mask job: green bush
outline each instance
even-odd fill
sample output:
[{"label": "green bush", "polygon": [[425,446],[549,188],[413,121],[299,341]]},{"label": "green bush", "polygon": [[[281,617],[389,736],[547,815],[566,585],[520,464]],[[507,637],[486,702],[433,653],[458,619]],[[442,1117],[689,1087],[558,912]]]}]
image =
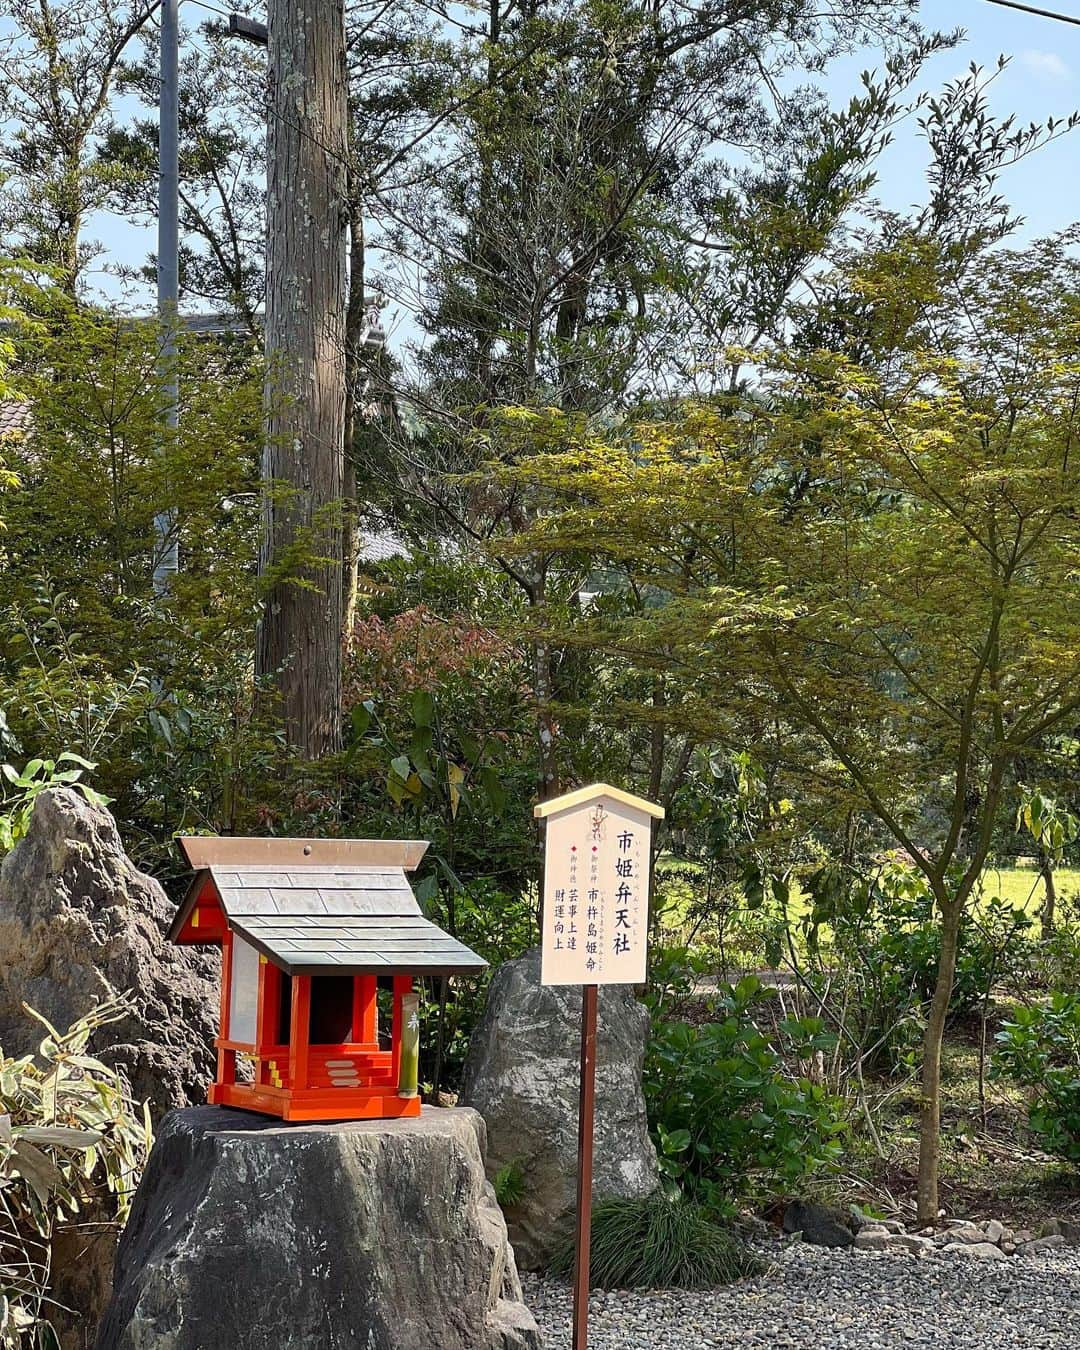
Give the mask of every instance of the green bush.
[{"label": "green bush", "polygon": [[1047,1151],[1080,1166],[1080,994],[1055,992],[1047,1004],[1017,1008],[996,1036],[997,1044],[993,1069],[996,1076],[1007,1072],[1029,1092],[1029,1123]]},{"label": "green bush", "polygon": [[797,1180],[831,1164],[840,1154],[839,1136],[845,1128],[840,1101],[823,1086],[788,1070],[836,1044],[817,1018],[783,1018],[771,1034],[765,1034],[753,1016],[771,995],[755,977],[749,977],[717,996],[713,1008],[716,1019],[703,1025],[669,1021],[661,1014],[655,1016],[643,1080],[650,1124],[668,1189],[681,1188],[716,1212],[725,1212],[744,1194],[788,1189]]},{"label": "green bush", "polygon": [[[661,1190],[645,1197],[606,1200],[595,1207],[592,1214],[590,1275],[592,1287],[607,1289],[658,1288],[706,1289],[763,1273],[765,1266],[730,1231],[712,1219],[701,1206],[681,1196],[670,1196]],[[574,1264],[574,1240],[571,1234],[560,1244],[550,1265],[554,1274],[570,1275]]]},{"label": "green bush", "polygon": [[1047,992],[1074,984],[1080,969],[1080,892],[1068,891],[1058,896],[1054,931],[1034,946],[1031,967],[1031,982]]},{"label": "green bush", "polygon": [[95,769],[96,765],[71,752],[62,752],[57,759],[34,759],[28,762],[21,771],[6,763],[0,764],[0,774],[4,780],[0,787],[0,855],[10,851],[27,831],[37,797],[47,789],[61,786],[76,789],[93,805],[105,806],[111,800],[81,781],[83,772]]},{"label": "green bush", "polygon": [[[804,880],[812,905],[806,924],[809,983],[823,996],[830,993],[832,1006],[844,1008],[845,1045],[856,1052],[866,1070],[885,1071],[917,1062],[927,1008],[933,995],[940,955],[941,928],[933,912],[934,902],[924,879],[913,867],[895,859],[867,875],[834,865],[825,866]],[[1021,984],[1032,962],[1031,921],[1023,911],[993,896],[967,916],[960,933],[950,1015],[953,1019],[977,1012],[994,983]],[[819,928],[828,929],[818,945]]]},{"label": "green bush", "polygon": [[57,1267],[53,1251],[54,1238],[79,1215],[90,1215],[94,1222],[122,1226],[152,1141],[148,1112],[134,1104],[122,1076],[86,1053],[92,1031],[126,1014],[125,1004],[120,1000],[100,1006],[62,1034],[27,1007],[47,1031],[37,1054],[13,1059],[0,1055],[0,1243],[4,1256],[0,1271],[0,1347],[10,1350],[58,1345],[50,1323],[57,1303],[53,1285],[68,1273]]}]

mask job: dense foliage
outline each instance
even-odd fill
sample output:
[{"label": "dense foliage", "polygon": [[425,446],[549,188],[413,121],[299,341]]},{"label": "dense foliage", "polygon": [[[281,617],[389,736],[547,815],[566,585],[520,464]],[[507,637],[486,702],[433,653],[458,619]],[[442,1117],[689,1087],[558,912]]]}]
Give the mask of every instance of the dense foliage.
[{"label": "dense foliage", "polygon": [[123,1006],[101,1005],[63,1033],[29,1010],[46,1029],[37,1054],[14,1059],[0,1055],[0,1219],[3,1259],[0,1269],[0,1344],[5,1347],[48,1346],[57,1344],[49,1326],[55,1314],[50,1271],[53,1245],[66,1227],[86,1215],[96,1224],[119,1229],[126,1218],[138,1177],[152,1142],[148,1112],[132,1101],[123,1077],[86,1052],[93,1030],[123,1015]]},{"label": "dense foliage", "polygon": [[[349,249],[342,518],[349,528],[341,699],[328,754],[312,763],[286,740],[270,675],[255,676],[264,505],[282,490],[262,478],[265,414],[277,407],[263,363],[265,54],[233,43],[216,15],[187,33],[181,75],[181,310],[177,331],[178,429],[166,429],[162,328],[142,315],[152,259],[103,259],[88,230],[101,213],[139,226],[156,212],[156,6],[139,0],[5,0],[0,44],[0,395],[9,428],[0,438],[0,853],[16,844],[39,791],[60,782],[110,802],[135,860],[178,889],[177,832],[411,836],[432,841],[415,883],[426,913],[493,963],[522,953],[537,938],[539,851],[531,804],[584,781],[610,780],[664,804],[654,855],[652,1026],[645,1087],[666,1196],[599,1217],[614,1279],[717,1278],[728,1260],[711,1218],[772,1193],[835,1182],[836,1162],[872,1156],[896,1191],[936,1218],[938,1151],[994,1121],[993,1091],[1032,1093],[1031,1125],[1049,1147],[1075,1160],[1074,1031],[1078,936],[1080,689],[1080,458],[1080,279],[1075,233],[1019,247],[999,176],[1073,124],[1021,127],[988,111],[989,74],[973,69],[927,101],[910,93],[929,58],[960,38],[921,30],[908,0],[780,1],[765,9],[568,0],[466,11],[363,0],[347,5],[351,132],[344,220]],[[421,1076],[431,1096],[455,1088],[486,989],[481,978],[425,986]],[[873,203],[876,164],[895,127],[915,111],[926,147],[924,199],[901,217]],[[173,520],[181,569],[164,594],[153,583],[161,520]],[[877,65],[837,101],[827,91],[867,43]],[[309,539],[276,573],[320,604],[302,571],[318,551]],[[1022,894],[1004,893],[990,868],[1033,854]],[[993,1085],[985,1072],[1002,996],[1024,1003],[1002,1033]],[[721,1262],[687,1271],[680,1254],[698,1238]],[[97,290],[100,261],[126,297]],[[947,1051],[972,1056],[950,1079]],[[387,348],[372,312],[397,330]]]},{"label": "dense foliage", "polygon": [[1076,1165],[1080,1165],[1080,995],[1056,991],[1046,1004],[1016,1009],[997,1035],[998,1046],[996,1056],[998,1070],[1012,1075],[1029,1094],[1029,1125],[1046,1150]]},{"label": "dense foliage", "polygon": [[664,1177],[684,1188],[716,1212],[724,1212],[739,1196],[784,1191],[838,1159],[844,1127],[841,1103],[820,1083],[807,1076],[816,1055],[835,1044],[818,1018],[783,1018],[765,1031],[758,1024],[766,998],[759,980],[749,977],[709,1000],[708,1019],[697,1026],[671,1019],[659,1004],[647,1057],[646,1100]]}]

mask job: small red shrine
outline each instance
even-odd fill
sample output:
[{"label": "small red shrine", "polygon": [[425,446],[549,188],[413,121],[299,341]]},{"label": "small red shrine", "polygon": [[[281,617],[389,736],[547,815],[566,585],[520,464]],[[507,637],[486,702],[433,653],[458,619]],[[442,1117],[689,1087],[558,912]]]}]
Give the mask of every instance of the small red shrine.
[{"label": "small red shrine", "polygon": [[[182,944],[221,944],[222,980],[216,1080],[207,1093],[209,1102],[271,1114],[290,1121],[407,1117],[421,1112],[416,1080],[417,1013],[413,982],[416,977],[475,973],[487,965],[480,957],[423,916],[405,873],[416,868],[428,846],[424,841],[339,840],[185,837],[177,841],[195,875],[171,925],[169,939]],[[237,1079],[238,1058],[250,1064],[251,1080]]]}]

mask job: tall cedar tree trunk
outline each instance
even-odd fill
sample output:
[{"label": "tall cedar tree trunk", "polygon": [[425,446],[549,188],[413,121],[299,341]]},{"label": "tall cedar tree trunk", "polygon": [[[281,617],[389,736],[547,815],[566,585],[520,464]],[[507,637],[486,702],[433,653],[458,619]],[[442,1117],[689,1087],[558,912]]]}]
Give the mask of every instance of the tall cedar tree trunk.
[{"label": "tall cedar tree trunk", "polygon": [[341,745],[341,645],[344,605],[341,511],[344,484],[347,108],[343,0],[269,0],[268,234],[266,304],[267,438],[263,453],[264,523],[259,569],[268,589],[257,642],[256,672],[276,680],[287,737],[296,749],[312,759],[335,751]]},{"label": "tall cedar tree trunk", "polygon": [[941,951],[933,996],[923,1042],[921,1123],[917,1197],[918,1219],[924,1224],[937,1222],[939,1208],[938,1183],[940,1135],[941,1062],[944,1034],[954,983],[960,929],[964,911],[964,901],[938,896],[937,901],[941,916]]},{"label": "tall cedar tree trunk", "polygon": [[345,328],[345,390],[343,549],[343,644],[347,650],[355,623],[359,575],[359,508],[356,496],[356,440],[358,420],[357,403],[362,366],[361,359],[362,344],[367,325],[365,298],[365,244],[362,201],[355,169],[355,111],[350,107],[348,111],[348,137],[350,172],[348,182],[348,286]]}]

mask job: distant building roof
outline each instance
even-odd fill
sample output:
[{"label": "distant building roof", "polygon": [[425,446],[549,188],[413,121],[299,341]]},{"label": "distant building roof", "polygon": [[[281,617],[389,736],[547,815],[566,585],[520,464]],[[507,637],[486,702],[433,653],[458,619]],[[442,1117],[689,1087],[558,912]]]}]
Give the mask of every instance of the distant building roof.
[{"label": "distant building roof", "polygon": [[372,563],[383,562],[399,557],[409,557],[412,552],[411,545],[397,534],[391,527],[362,526],[358,533],[357,557],[360,562]]},{"label": "distant building roof", "polygon": [[32,405],[27,400],[9,399],[0,399],[0,438],[24,435],[30,426]]},{"label": "distant building roof", "polygon": [[423,916],[402,867],[379,865],[347,865],[318,862],[305,866],[240,866],[214,863],[199,870],[170,927],[170,940],[198,941],[199,907],[208,901],[208,885],[225,914],[229,927],[289,974],[391,974],[440,975],[477,972],[487,966],[482,958]]},{"label": "distant building roof", "polygon": [[[227,335],[250,336],[252,326],[247,319],[239,314],[226,312],[186,313],[181,312],[178,316],[178,322],[186,330],[197,335]],[[381,297],[374,295],[365,295],[364,304],[366,326],[362,342],[368,348],[379,348],[385,345],[386,335],[380,319]],[[264,316],[262,312],[256,312],[251,320],[258,329],[263,326]],[[156,315],[138,315],[139,320],[155,319]]]}]

